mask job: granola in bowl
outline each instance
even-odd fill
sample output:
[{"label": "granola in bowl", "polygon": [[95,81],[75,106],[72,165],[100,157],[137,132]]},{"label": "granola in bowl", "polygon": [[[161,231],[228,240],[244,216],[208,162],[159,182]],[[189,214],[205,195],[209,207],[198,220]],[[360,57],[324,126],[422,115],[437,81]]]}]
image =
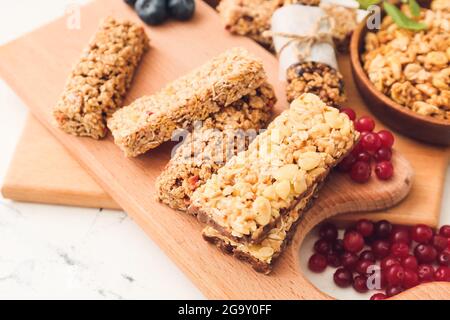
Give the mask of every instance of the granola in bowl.
[{"label": "granola in bowl", "polygon": [[[434,0],[431,5],[430,9],[422,9],[418,19],[427,25],[427,29],[420,31],[414,31],[402,29],[388,16],[384,17],[379,32],[368,32],[365,37],[365,51],[362,55],[363,67],[371,81],[377,89],[397,103],[421,115],[450,122],[450,2],[446,0]],[[402,6],[402,11],[409,16],[409,12],[406,6]]]}]

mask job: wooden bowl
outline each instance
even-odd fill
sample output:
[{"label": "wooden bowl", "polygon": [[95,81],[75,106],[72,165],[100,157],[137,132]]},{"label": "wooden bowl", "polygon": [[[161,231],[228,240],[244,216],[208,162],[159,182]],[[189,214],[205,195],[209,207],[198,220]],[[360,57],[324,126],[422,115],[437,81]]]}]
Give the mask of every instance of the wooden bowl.
[{"label": "wooden bowl", "polygon": [[350,44],[350,54],[352,71],[354,80],[359,91],[371,112],[383,122],[394,129],[412,138],[429,143],[450,146],[450,122],[426,116],[419,115],[406,107],[400,105],[381,92],[377,90],[373,83],[371,82],[362,66],[361,57],[364,47],[364,41],[367,31],[366,20],[361,22],[353,33]]}]

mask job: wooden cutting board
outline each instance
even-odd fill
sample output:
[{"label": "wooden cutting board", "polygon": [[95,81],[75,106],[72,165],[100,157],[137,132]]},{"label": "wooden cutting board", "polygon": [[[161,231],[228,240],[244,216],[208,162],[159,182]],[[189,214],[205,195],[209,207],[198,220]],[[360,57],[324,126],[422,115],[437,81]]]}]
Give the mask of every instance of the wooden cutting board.
[{"label": "wooden cutting board", "polygon": [[[428,179],[436,182],[423,199],[418,194],[417,205],[428,198],[435,205],[442,186],[443,171],[430,171],[443,165],[447,150],[423,146],[405,139],[398,139],[395,161],[396,177],[387,183],[375,180],[368,184],[356,187],[345,175],[335,174],[325,186],[316,204],[304,217],[290,247],[280,260],[270,277],[256,273],[243,263],[221,253],[201,239],[200,232],[202,226],[192,217],[174,211],[154,201],[154,180],[169,158],[170,146],[162,146],[136,159],[126,159],[113,143],[110,136],[102,141],[73,137],[61,132],[52,125],[51,109],[60,93],[70,68],[97,27],[99,20],[107,15],[137,20],[135,14],[120,1],[97,0],[81,9],[81,30],[67,30],[64,17],[0,48],[0,74],[24,101],[36,117],[80,163],[106,192],[142,227],[209,298],[278,298],[323,299],[330,298],[312,286],[301,273],[298,256],[299,248],[305,234],[320,221],[340,212],[382,209],[393,205],[407,194],[412,180],[412,170],[408,161],[401,153],[409,157],[414,153],[423,156],[414,163],[433,160],[434,167],[426,171],[423,166],[415,178],[420,181],[420,171]],[[277,82],[277,61],[273,56],[248,39],[233,37],[223,30],[213,10],[201,2],[197,2],[196,17],[189,23],[178,23],[172,22],[157,28],[146,28],[152,41],[152,48],[144,59],[127,99],[126,104],[138,97],[155,91],[163,85],[230,47],[243,46],[262,58],[271,81],[275,86],[280,101],[277,106],[278,113],[285,106],[283,86]],[[450,298],[450,283],[436,283],[419,286],[402,294],[397,298]]]},{"label": "wooden cutting board", "polygon": [[[47,129],[32,116],[27,119],[26,124],[2,187],[2,193],[4,197],[18,201],[45,203],[114,209],[121,208],[93,179]],[[400,206],[371,213],[356,213],[339,215],[333,219],[338,222],[347,223],[363,217],[375,220],[388,219],[394,223],[401,224],[415,224],[420,222],[436,227],[439,222],[441,197],[443,186],[442,178],[445,174],[447,163],[445,156],[432,167],[424,170],[433,155],[426,151],[422,154],[414,152],[414,148],[404,148],[401,141],[395,147],[405,153],[419,177],[414,183],[409,197]],[[340,67],[344,77],[349,98],[347,105],[355,107],[359,114],[367,113],[363,102],[358,93],[352,80],[348,56],[340,55],[339,60]],[[424,145],[420,145],[418,150],[423,150]],[[430,169],[433,174],[427,178]],[[406,141],[407,147],[411,141]]]}]

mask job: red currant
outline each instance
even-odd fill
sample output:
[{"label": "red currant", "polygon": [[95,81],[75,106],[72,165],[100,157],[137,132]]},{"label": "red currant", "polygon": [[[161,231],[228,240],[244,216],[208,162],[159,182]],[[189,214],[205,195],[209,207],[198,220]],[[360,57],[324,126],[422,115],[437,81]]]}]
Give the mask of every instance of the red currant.
[{"label": "red currant", "polygon": [[327,254],[327,262],[329,266],[336,268],[340,266],[341,266],[341,264],[340,259],[338,254],[332,252]]},{"label": "red currant", "polygon": [[348,270],[344,268],[340,268],[336,270],[333,276],[334,281],[336,285],[342,288],[349,287],[352,283],[353,282],[352,273]]},{"label": "red currant", "polygon": [[357,231],[364,237],[368,237],[372,235],[374,228],[374,226],[372,222],[366,219],[360,219],[356,224],[356,231]]},{"label": "red currant", "polygon": [[354,120],[356,119],[356,114],[354,110],[350,108],[344,108],[340,109],[340,112],[346,114],[349,118],[349,119],[353,121]]},{"label": "red currant", "polygon": [[409,254],[409,246],[406,244],[401,242],[397,242],[392,244],[390,250],[392,256],[399,258],[404,258],[408,256]]},{"label": "red currant", "polygon": [[356,161],[353,165],[350,172],[350,176],[352,180],[359,183],[363,183],[367,182],[370,178],[371,174],[371,169],[370,165],[366,162],[360,161]]},{"label": "red currant", "polygon": [[409,255],[407,256],[401,260],[401,263],[404,268],[409,269],[415,271],[418,269],[418,262],[416,257],[412,255]]},{"label": "red currant", "polygon": [[389,161],[382,161],[378,163],[377,163],[375,167],[375,172],[377,176],[380,180],[388,180],[393,176],[394,170],[392,163]]},{"label": "red currant", "polygon": [[360,132],[366,131],[371,132],[372,132],[375,127],[375,123],[373,119],[368,116],[362,116],[362,117],[356,120],[355,123],[355,129]]},{"label": "red currant", "polygon": [[437,250],[433,247],[431,245],[423,244],[418,244],[414,250],[414,254],[420,263],[430,263],[434,262],[437,256]]},{"label": "red currant", "polygon": [[369,267],[373,266],[375,263],[374,261],[368,260],[358,260],[355,267],[355,271],[361,275],[367,275],[369,272]]},{"label": "red currant", "polygon": [[388,284],[388,285],[393,286],[401,285],[403,282],[404,277],[405,273],[404,274],[404,269],[400,264],[396,264],[391,266],[385,271],[386,280]]},{"label": "red currant", "polygon": [[423,224],[419,224],[411,228],[411,238],[415,241],[419,243],[429,243],[433,236],[433,230],[428,226]]},{"label": "red currant", "polygon": [[372,295],[370,299],[371,300],[384,300],[388,297],[384,294],[382,293],[377,293],[373,295]]},{"label": "red currant", "polygon": [[367,278],[366,276],[358,275],[353,280],[353,287],[356,291],[360,293],[364,293],[368,291],[369,290],[367,284]]},{"label": "red currant", "polygon": [[391,266],[396,265],[400,265],[400,261],[397,258],[390,256],[383,258],[380,263],[380,266],[383,271],[389,269]]},{"label": "red currant", "polygon": [[435,273],[433,266],[430,264],[422,264],[418,266],[418,270],[417,271],[420,283],[421,282],[429,282],[434,280],[434,271]]},{"label": "red currant", "polygon": [[338,233],[337,229],[335,225],[331,223],[324,223],[320,228],[319,234],[321,238],[326,240],[329,241],[333,241],[337,239]]},{"label": "red currant", "polygon": [[360,251],[364,246],[364,240],[361,234],[355,231],[351,231],[344,236],[344,247],[347,251],[355,253]]},{"label": "red currant", "polygon": [[345,251],[342,239],[337,239],[333,242],[332,247],[332,252],[333,252],[340,255]]},{"label": "red currant", "polygon": [[447,238],[444,237],[440,235],[434,235],[431,242],[432,244],[436,249],[438,252],[445,250],[447,247],[448,242]]},{"label": "red currant", "polygon": [[435,281],[450,281],[450,268],[445,266],[439,266],[436,270],[434,274],[434,277]]},{"label": "red currant", "polygon": [[450,251],[445,250],[438,255],[437,260],[438,264],[442,266],[450,267]]},{"label": "red currant", "polygon": [[411,243],[410,233],[408,228],[407,227],[399,226],[394,226],[390,236],[390,242],[395,243],[399,242],[404,243],[408,245]]},{"label": "red currant", "polygon": [[314,272],[319,273],[324,271],[327,265],[327,260],[325,256],[320,254],[313,254],[310,258],[308,264],[309,269]]},{"label": "red currant", "polygon": [[361,141],[362,148],[366,151],[372,154],[374,154],[381,146],[381,141],[378,135],[374,133],[370,132],[369,132],[362,137],[360,141]]},{"label": "red currant", "polygon": [[378,259],[381,259],[387,256],[389,256],[388,255],[390,251],[390,245],[388,241],[384,240],[376,240],[372,245],[372,250],[375,255]]},{"label": "red currant", "polygon": [[320,239],[316,241],[314,245],[314,250],[315,252],[323,255],[327,255],[331,250],[331,245],[327,240],[323,239]]},{"label": "red currant", "polygon": [[380,130],[377,134],[379,137],[382,143],[382,146],[386,148],[392,148],[394,141],[395,140],[393,135],[390,131],[386,130]]},{"label": "red currant", "polygon": [[377,239],[385,239],[389,238],[392,230],[392,224],[386,220],[380,220],[382,221],[378,221],[375,225],[375,235]]},{"label": "red currant", "polygon": [[[355,156],[361,152],[365,151],[364,150],[362,146],[361,141],[359,141],[354,147],[352,151],[351,150],[351,154],[353,154]],[[364,133],[365,135],[364,131],[362,134],[361,132],[361,137],[362,137]]]},{"label": "red currant", "polygon": [[404,272],[403,286],[407,289],[411,288],[418,285],[419,283],[419,278],[417,272],[413,270],[407,269],[405,269]]},{"label": "red currant", "polygon": [[404,291],[404,289],[400,286],[391,286],[386,289],[386,294],[388,297],[392,297],[399,294],[400,293]]},{"label": "red currant", "polygon": [[369,260],[375,262],[376,260],[374,253],[370,250],[366,250],[362,252],[361,252],[359,256],[359,259],[362,260]]},{"label": "red currant", "polygon": [[351,153],[347,156],[338,164],[337,169],[341,172],[349,172],[356,161],[356,160],[355,156]]},{"label": "red currant", "polygon": [[450,225],[443,225],[439,230],[439,234],[444,237],[446,238],[450,238]]},{"label": "red currant", "polygon": [[358,257],[356,254],[349,252],[344,252],[341,256],[341,263],[343,267],[349,270],[354,270],[355,267],[358,261]]},{"label": "red currant", "polygon": [[361,161],[365,162],[370,163],[371,159],[371,155],[367,152],[365,151],[363,151],[356,154],[356,161]]},{"label": "red currant", "polygon": [[392,152],[391,149],[390,149],[382,147],[376,151],[374,155],[374,159],[378,162],[391,160],[392,156]]}]

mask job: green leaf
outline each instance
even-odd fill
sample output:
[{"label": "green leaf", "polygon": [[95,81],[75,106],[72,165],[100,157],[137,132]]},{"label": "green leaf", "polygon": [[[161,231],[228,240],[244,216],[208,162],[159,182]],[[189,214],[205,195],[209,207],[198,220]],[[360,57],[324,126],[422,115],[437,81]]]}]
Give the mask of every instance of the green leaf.
[{"label": "green leaf", "polygon": [[416,1],[417,0],[409,0],[409,7],[410,11],[414,17],[416,17],[420,16],[420,7]]},{"label": "green leaf", "polygon": [[373,5],[377,4],[381,2],[381,0],[357,0],[360,6],[360,10],[361,9],[367,10],[371,5]]},{"label": "green leaf", "polygon": [[413,20],[408,17],[398,8],[396,6],[385,1],[384,3],[383,1],[383,6],[388,15],[391,16],[395,23],[400,27],[406,29],[417,31],[423,30],[427,28],[427,26],[423,23]]}]

